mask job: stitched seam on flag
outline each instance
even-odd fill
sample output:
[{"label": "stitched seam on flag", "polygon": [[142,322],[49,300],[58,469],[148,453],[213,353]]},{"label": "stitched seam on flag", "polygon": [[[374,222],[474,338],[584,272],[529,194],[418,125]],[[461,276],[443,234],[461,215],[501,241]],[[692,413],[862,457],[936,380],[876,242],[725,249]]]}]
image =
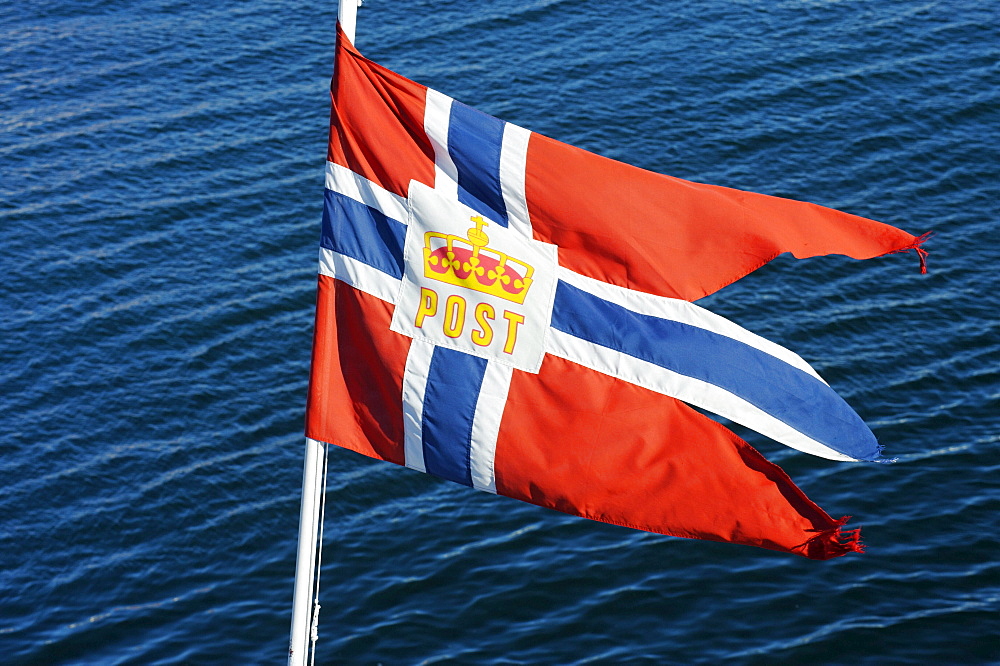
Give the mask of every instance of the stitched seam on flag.
[{"label": "stitched seam on flag", "polygon": [[[783,424],[803,437],[821,446],[837,453],[842,453],[808,435],[780,416],[771,413],[753,400],[735,393],[727,387],[710,380],[686,374],[675,369],[664,367],[655,362],[624,350],[616,349],[585,338],[579,338],[597,346],[602,347],[616,353],[636,359],[657,367],[664,371],[684,377],[691,381],[710,385],[743,402],[752,407],[759,412]],[[560,331],[574,337],[579,337],[565,331]],[[843,421],[848,426],[854,425],[849,422]],[[644,388],[652,388],[646,384]],[[617,378],[624,379],[616,374]],[[856,460],[854,457],[849,459]]]},{"label": "stitched seam on flag", "polygon": [[[666,390],[654,382],[626,375],[612,367],[588,361],[589,355],[573,354],[560,340],[558,344],[562,349],[547,347],[546,352],[595,371],[681,401],[696,405],[730,419],[792,448],[828,459],[848,461],[860,460],[838,451],[807,435],[785,421],[763,410],[752,403],[724,388],[707,381],[685,375],[618,350],[567,333],[553,327],[555,332],[564,336],[570,340],[575,340],[652,366],[651,372],[668,377],[672,375],[684,378],[693,383],[710,386],[724,393],[737,407],[741,405],[752,410],[751,414],[757,417],[749,423],[739,417],[734,418],[734,411],[726,410],[728,414],[719,412],[717,404],[701,404],[697,401],[692,401],[690,396],[682,396]],[[772,434],[772,427],[766,427],[768,421],[777,422],[799,437],[790,437]]]},{"label": "stitched seam on flag", "polygon": [[406,224],[385,215],[380,211],[336,191],[327,189],[325,193],[320,246],[352,258],[398,278],[403,274],[403,255],[406,233]]},{"label": "stitched seam on flag", "polygon": [[[798,415],[805,418],[805,404],[799,399],[799,395],[782,382],[770,381],[759,383],[766,393],[749,392],[745,394],[718,383],[707,377],[689,375],[678,367],[668,367],[675,373],[715,385],[727,392],[741,397],[763,411],[768,412],[778,405],[791,405],[788,416]],[[829,395],[824,398],[832,409],[826,410],[816,419],[803,423],[812,423],[812,427],[823,439],[832,441],[834,434],[839,428],[828,427],[831,419],[849,432],[861,435],[865,440],[864,432],[870,433],[850,407],[831,389],[823,383],[820,391]],[[553,327],[580,338],[618,351],[624,354],[664,368],[663,362],[654,358],[652,346],[636,350],[618,349],[589,336],[595,332],[593,328],[579,332],[559,328],[559,324],[554,313]],[[565,283],[569,287],[568,296],[571,300],[579,297],[571,295],[576,291],[595,300],[637,318],[633,323],[638,326],[649,320],[654,323],[666,321],[670,325],[686,326],[686,324],[638,313],[615,303],[606,300]],[[811,382],[805,378],[815,379],[813,376],[792,365],[785,363],[780,359],[774,359],[780,365],[774,365],[770,370],[780,372],[792,372],[784,378],[796,382],[805,380],[804,389],[812,390]],[[849,440],[852,445],[862,446],[867,450],[866,444],[877,446],[873,436],[871,444],[855,437]],[[756,349],[740,341],[730,339],[737,347],[733,347],[732,351],[738,351],[744,348],[749,350]],[[793,428],[785,418],[775,415],[776,418]],[[585,320],[576,318],[573,323]],[[860,431],[859,424],[864,427],[864,431]],[[560,309],[557,302],[556,313]],[[709,331],[708,335],[718,335]],[[769,391],[771,399],[767,401]],[[749,358],[753,359],[752,351]],[[746,379],[754,380],[753,376]]]},{"label": "stitched seam on flag", "polygon": [[[477,468],[470,454],[470,464],[473,474],[473,484],[477,489],[493,493],[497,493],[495,462],[496,450],[502,419],[506,406],[513,374],[513,369],[506,365],[490,362],[486,366],[473,421],[473,446],[476,442],[475,435],[478,427],[479,434],[486,438],[477,441],[488,442],[487,446],[474,447],[475,451],[486,455],[475,459],[483,462],[486,468],[487,485],[477,485],[475,473]],[[480,406],[484,399],[486,395],[487,404]],[[491,403],[489,397],[498,398]],[[491,392],[485,391],[487,386]],[[495,394],[493,389],[499,389]]]},{"label": "stitched seam on flag", "polygon": [[[347,259],[357,263],[362,264],[387,276],[395,281],[400,281],[400,279],[386,272],[380,268],[361,258],[355,257],[325,246],[321,246],[321,249],[339,257]],[[330,277],[338,277],[336,274]]]},{"label": "stitched seam on flag", "polygon": [[[488,492],[490,492],[490,485],[489,481],[485,487],[477,483],[475,464],[473,457],[473,452],[475,441],[474,434],[476,421],[480,416],[480,409],[484,410],[489,409],[489,405],[479,407],[485,395],[483,392],[481,383],[480,392],[470,429],[469,442],[470,440],[469,455],[470,477],[474,488]],[[494,469],[495,459],[486,458],[485,464],[487,471],[487,479],[492,479],[493,492],[495,493],[495,471]]]},{"label": "stitched seam on flag", "polygon": [[448,151],[457,170],[458,200],[474,209],[500,226],[507,228],[509,219],[501,180],[502,166],[502,147],[505,122],[454,100],[451,105],[448,127]]},{"label": "stitched seam on flag", "polygon": [[[471,359],[471,363],[482,363],[483,374],[465,375],[463,379],[476,379],[475,387],[470,390],[478,396],[472,407],[472,412],[468,421],[467,431],[457,445],[442,441],[433,441],[429,439],[439,434],[447,435],[450,428],[446,426],[443,432],[437,432],[437,428],[428,428],[428,404],[432,404],[431,417],[438,416],[436,409],[446,402],[439,400],[427,400],[428,393],[433,397],[441,390],[432,381],[435,367],[440,368],[441,364],[448,365],[447,354],[437,355],[438,347],[435,346],[428,372],[427,384],[428,390],[424,394],[422,429],[423,439],[424,464],[427,469],[428,451],[429,442],[432,451],[437,453],[450,452],[455,446],[460,447],[461,461],[464,467],[462,482],[432,471],[431,474],[473,487],[471,464],[472,435],[476,409],[488,362],[484,359],[461,352],[461,362]],[[458,461],[460,457],[452,457],[441,455],[437,457],[452,461]],[[451,417],[466,417],[464,413],[451,413]],[[431,455],[432,467],[436,465],[433,461],[435,456]],[[447,425],[454,425],[454,421],[450,420]],[[458,430],[458,435],[463,435],[463,430]],[[468,483],[462,483],[467,479]]]},{"label": "stitched seam on flag", "polygon": [[[859,460],[837,451],[807,435],[785,421],[765,411],[748,401],[724,388],[703,380],[678,373],[617,350],[584,340],[584,342],[633,359],[652,365],[661,373],[673,374],[693,382],[711,386],[723,392],[735,402],[751,409],[754,414],[765,421],[770,420],[780,424],[798,436],[793,438],[777,436],[768,432],[760,433],[790,447],[804,452],[835,460],[856,461]],[[571,357],[552,351],[556,355],[594,370],[667,396],[718,413],[713,406],[692,401],[689,396],[682,396],[666,391],[654,383],[625,375],[620,372],[587,363],[577,357]],[[760,432],[761,424],[746,423],[731,413],[722,415],[753,430]],[[576,337],[566,333],[571,339]],[[795,441],[798,445],[790,444]]]},{"label": "stitched seam on flag", "polygon": [[406,199],[382,187],[376,183],[347,168],[333,162],[327,162],[325,185],[325,189],[335,192],[367,206],[398,222],[405,224],[407,205]]},{"label": "stitched seam on flag", "polygon": [[[399,283],[400,279],[369,263],[363,260],[324,246],[320,246],[320,253],[328,255],[346,263],[360,264],[373,271],[377,271],[380,276],[385,276],[386,279],[392,282],[395,289],[395,284]],[[323,261],[321,256],[321,264],[319,272],[321,274],[340,279],[346,283],[348,281],[341,278],[341,274],[336,272],[332,273],[324,272],[322,265]],[[351,286],[358,288],[362,288],[352,283]]]},{"label": "stitched seam on flag", "polygon": [[[318,274],[327,277],[338,280],[343,283],[390,304],[395,304],[400,280],[360,261],[324,247],[320,247],[320,253]],[[375,271],[378,275],[361,276],[357,266],[352,267],[351,264],[356,264],[370,271]],[[342,262],[345,266],[345,271],[338,271],[336,261]],[[360,275],[351,275],[356,272]]]},{"label": "stitched seam on flag", "polygon": [[453,161],[448,149],[448,141],[451,107],[455,100],[431,88],[427,88],[425,102],[424,131],[434,151],[435,176],[434,189],[448,194],[449,198],[458,199],[458,175],[457,166]]},{"label": "stitched seam on flag", "polygon": [[528,145],[532,132],[511,123],[505,123],[501,151],[500,175],[501,187],[508,216],[508,228],[533,239],[533,233],[526,198],[526,166]]},{"label": "stitched seam on flag", "polygon": [[618,286],[588,277],[560,266],[559,279],[595,297],[621,307],[631,312],[688,325],[722,336],[749,346],[807,373],[825,384],[828,384],[806,361],[792,351],[751,332],[728,320],[688,301],[660,296]]},{"label": "stitched seam on flag", "polygon": [[[404,461],[406,467],[426,473],[423,445],[423,410],[430,360],[434,346],[418,340],[412,340],[407,354],[401,395],[401,399],[404,422]],[[404,399],[408,394],[415,398],[411,401]],[[411,461],[411,451],[414,457]]]},{"label": "stitched seam on flag", "polygon": [[[473,415],[469,422],[467,433],[465,435],[465,441],[468,442],[467,449],[467,458],[471,468],[471,447],[473,429],[474,425],[476,408],[481,397],[482,386],[485,379],[485,367],[484,371],[475,384],[475,392],[477,395],[476,403],[473,408]],[[478,359],[483,360],[486,366],[490,361],[479,357],[472,357]],[[471,477],[471,469],[470,470]]]}]

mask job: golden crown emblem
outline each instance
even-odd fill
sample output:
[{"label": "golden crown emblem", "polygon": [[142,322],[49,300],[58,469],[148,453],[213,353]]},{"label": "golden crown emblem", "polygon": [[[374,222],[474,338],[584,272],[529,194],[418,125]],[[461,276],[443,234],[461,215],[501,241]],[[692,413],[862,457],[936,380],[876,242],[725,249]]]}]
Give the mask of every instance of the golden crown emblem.
[{"label": "golden crown emblem", "polygon": [[533,267],[506,254],[488,247],[489,238],[482,228],[489,224],[480,215],[469,218],[476,225],[468,229],[466,239],[456,235],[430,231],[425,233],[423,253],[424,257],[424,276],[430,279],[492,295],[522,305],[532,282]]}]

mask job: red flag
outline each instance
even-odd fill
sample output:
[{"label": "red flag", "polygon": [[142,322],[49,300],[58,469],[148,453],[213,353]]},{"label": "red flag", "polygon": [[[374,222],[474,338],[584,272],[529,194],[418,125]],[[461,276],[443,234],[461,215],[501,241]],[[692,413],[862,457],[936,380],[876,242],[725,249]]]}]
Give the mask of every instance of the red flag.
[{"label": "red flag", "polygon": [[670,535],[749,544],[823,560],[860,548],[856,529],[849,532],[806,497],[785,474],[732,432],[684,403],[710,410],[795,448],[837,460],[871,460],[880,452],[873,434],[802,358],[690,303],[751,272],[786,250],[799,257],[838,253],[858,258],[919,249],[920,239],[888,225],[810,204],[670,178],[603,158],[492,118],[364,59],[340,34],[334,82],[315,339],[307,418],[307,436],[480,489],[596,520]]}]

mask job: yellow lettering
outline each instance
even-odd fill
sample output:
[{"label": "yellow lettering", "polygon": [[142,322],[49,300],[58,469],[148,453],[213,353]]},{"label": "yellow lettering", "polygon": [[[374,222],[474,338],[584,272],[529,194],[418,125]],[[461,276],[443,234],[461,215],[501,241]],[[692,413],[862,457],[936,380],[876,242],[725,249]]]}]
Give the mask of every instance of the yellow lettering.
[{"label": "yellow lettering", "polygon": [[420,305],[417,312],[415,322],[415,327],[422,327],[425,316],[435,317],[437,310],[438,295],[433,290],[426,288],[421,288]]},{"label": "yellow lettering", "polygon": [[460,336],[464,328],[466,305],[466,301],[460,295],[450,295],[446,302],[445,311],[445,318],[443,326],[443,331],[445,335],[452,338],[456,338]]},{"label": "yellow lettering", "polygon": [[504,353],[512,354],[516,342],[517,332],[517,326],[523,323],[525,319],[523,315],[515,313],[509,311],[505,311],[503,317],[508,320],[508,326],[507,337],[504,346]]},{"label": "yellow lettering", "polygon": [[472,341],[477,345],[485,347],[491,344],[493,337],[493,329],[487,320],[494,320],[495,316],[495,310],[489,303],[480,303],[476,306],[475,313],[475,318],[481,330],[474,330],[471,335]]}]

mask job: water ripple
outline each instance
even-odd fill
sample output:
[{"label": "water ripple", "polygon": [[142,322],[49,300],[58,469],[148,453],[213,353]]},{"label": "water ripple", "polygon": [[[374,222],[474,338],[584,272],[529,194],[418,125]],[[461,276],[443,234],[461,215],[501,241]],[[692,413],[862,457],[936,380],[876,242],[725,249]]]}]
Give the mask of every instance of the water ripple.
[{"label": "water ripple", "polygon": [[[745,547],[670,538],[586,521],[460,487],[337,449],[331,450],[318,663],[996,663],[998,463],[1000,398],[996,225],[1000,217],[1000,95],[995,11],[987,3],[917,0],[894,3],[698,1],[615,5],[564,0],[504,0],[488,4],[368,1],[359,15],[359,46],[379,62],[505,119],[605,155],[676,176],[822,203],[934,236],[928,276],[918,275],[916,257],[779,259],[700,304],[800,353],[858,410],[898,462],[893,465],[837,465],[800,454],[734,427],[833,515],[853,514],[863,529],[869,553],[820,564]],[[302,462],[302,415],[306,396],[335,6],[271,0],[249,3],[53,1],[0,6],[0,313],[0,500],[5,511],[0,537],[0,647],[10,663],[274,663],[285,658]]]}]

